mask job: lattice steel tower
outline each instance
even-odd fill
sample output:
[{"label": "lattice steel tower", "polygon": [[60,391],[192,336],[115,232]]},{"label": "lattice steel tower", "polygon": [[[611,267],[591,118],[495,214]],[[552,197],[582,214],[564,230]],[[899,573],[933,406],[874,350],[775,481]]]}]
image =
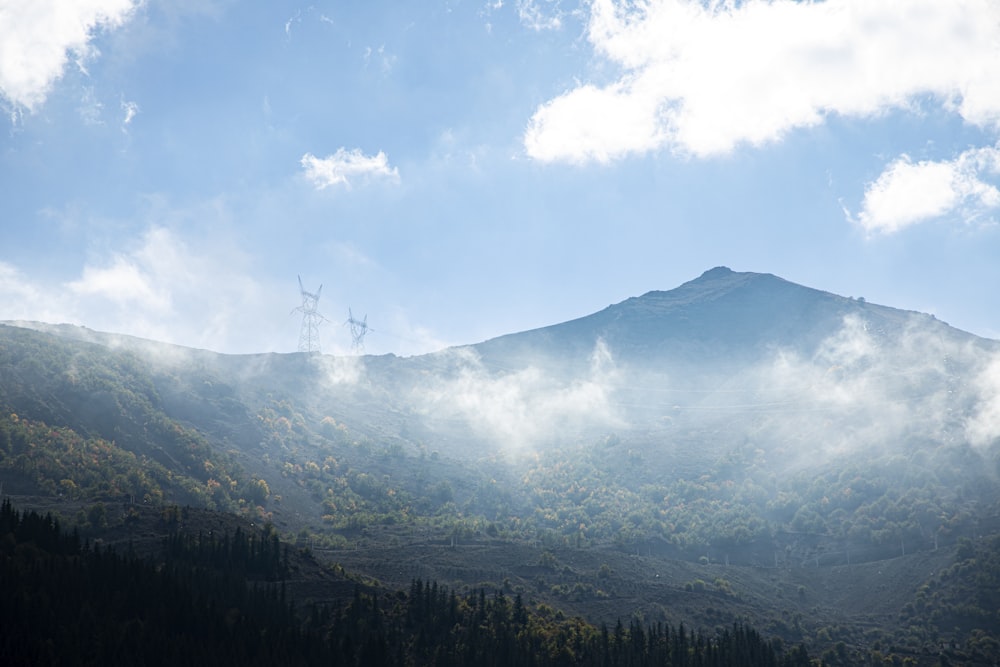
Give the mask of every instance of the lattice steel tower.
[{"label": "lattice steel tower", "polygon": [[302,299],[302,305],[296,308],[292,312],[301,312],[303,316],[298,345],[298,351],[307,353],[320,352],[319,325],[327,319],[317,311],[318,302],[322,291],[322,284],[315,293],[307,292],[304,288],[300,276],[298,277]]},{"label": "lattice steel tower", "polygon": [[367,333],[374,331],[368,327],[366,314],[361,321],[354,318],[351,310],[349,307],[349,319],[344,323],[350,327],[352,338],[352,348],[355,353],[363,352],[364,348],[364,339]]}]

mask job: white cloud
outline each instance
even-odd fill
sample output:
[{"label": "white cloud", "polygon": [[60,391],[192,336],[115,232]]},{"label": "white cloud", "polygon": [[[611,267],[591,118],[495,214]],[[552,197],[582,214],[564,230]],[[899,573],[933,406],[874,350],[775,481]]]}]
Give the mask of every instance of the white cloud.
[{"label": "white cloud", "polygon": [[122,127],[122,132],[127,132],[128,127],[139,113],[140,109],[138,104],[133,101],[127,101],[122,97],[120,104],[121,111],[123,112]]},{"label": "white cloud", "polygon": [[982,179],[1000,174],[1000,149],[993,147],[968,150],[952,161],[922,161],[914,163],[909,156],[903,155],[891,163],[876,180],[868,185],[857,221],[869,233],[893,233],[914,224],[951,215],[958,215],[965,220],[970,220],[1000,206],[1000,191],[993,185]]},{"label": "white cloud", "polygon": [[[44,278],[26,276],[13,266],[0,262],[0,318],[76,323],[101,331],[120,333],[196,347],[231,352],[257,352],[294,347],[295,321],[287,317],[296,292],[290,283],[287,294],[276,294],[262,287],[252,275],[248,259],[238,249],[231,236],[224,232],[187,240],[167,227],[155,226],[122,247],[99,255],[80,268],[76,277],[61,283],[47,283]],[[206,215],[204,208],[192,213]]]},{"label": "white cloud", "polygon": [[[177,332],[186,325],[206,334],[220,325],[211,323],[206,315],[205,295],[211,296],[206,286],[222,290],[215,296],[220,296],[236,282],[232,277],[221,287],[217,287],[223,270],[210,254],[199,253],[173,232],[163,227],[151,227],[135,244],[110,256],[84,266],[79,278],[65,284],[82,312],[88,313],[88,325],[173,340]],[[182,312],[186,323],[181,325]]]},{"label": "white cloud", "polygon": [[284,26],[284,30],[286,37],[290,37],[293,23],[301,23],[301,10],[298,10],[292,17],[287,20]]},{"label": "white cloud", "polygon": [[865,117],[914,106],[919,99],[934,98],[971,124],[995,129],[1000,123],[1000,4],[991,0],[913,0],[903,3],[887,0],[827,0],[823,2],[800,2],[793,0],[719,0],[706,3],[693,0],[649,0],[645,2],[593,0],[587,36],[596,52],[622,68],[619,78],[603,85],[585,82],[540,106],[529,122],[523,141],[528,155],[540,160],[603,161],[665,148],[700,156],[726,153],[741,143],[756,145],[777,140],[792,129],[817,125],[832,114]]},{"label": "white cloud", "polygon": [[166,312],[170,305],[169,294],[154,288],[151,276],[147,270],[137,264],[133,259],[117,256],[110,265],[102,267],[85,266],[81,277],[67,284],[68,289],[79,297],[93,297],[111,302],[122,308],[135,308],[139,310],[153,310],[159,312]]},{"label": "white cloud", "polygon": [[128,20],[135,5],[134,0],[6,0],[0,7],[0,93],[13,104],[33,111],[43,104],[53,84],[62,74],[71,54],[78,67],[86,73],[85,62],[97,54],[90,42],[96,30],[118,28]]},{"label": "white cloud", "polygon": [[888,333],[856,314],[844,317],[841,328],[822,342],[811,356],[792,349],[778,350],[772,359],[738,381],[753,389],[760,411],[755,438],[777,444],[789,461],[811,465],[864,448],[869,451],[905,448],[912,438],[950,444],[968,439],[975,445],[999,433],[998,366],[994,363],[991,376],[980,372],[990,357],[982,346],[956,343],[944,326],[923,315],[914,314],[899,322],[901,329]]},{"label": "white cloud", "polygon": [[603,341],[599,339],[592,353],[590,372],[578,377],[558,377],[535,366],[509,371],[490,371],[472,348],[454,348],[444,353],[452,363],[452,371],[429,380],[429,386],[419,387],[414,398],[421,411],[436,418],[458,419],[466,423],[481,436],[489,438],[513,453],[562,437],[575,435],[575,430],[596,425],[613,426],[621,422],[609,398],[620,378],[609,350]]},{"label": "white cloud", "polygon": [[516,5],[519,20],[522,24],[536,31],[551,30],[559,30],[562,26],[562,12],[559,7],[559,0],[517,0]]},{"label": "white cloud", "polygon": [[[0,319],[25,319],[38,318],[40,313],[37,308],[46,306],[50,301],[42,296],[42,292],[12,265],[0,261],[0,303],[4,304],[0,314]],[[51,314],[47,311],[41,311],[41,318]]]},{"label": "white cloud", "polygon": [[1000,437],[1000,355],[995,355],[981,364],[982,372],[972,380],[972,384],[978,399],[975,405],[973,413],[966,421],[966,434],[970,442],[977,446],[988,445]]},{"label": "white cloud", "polygon": [[382,178],[395,182],[399,180],[398,169],[388,164],[388,159],[384,152],[380,151],[375,156],[366,156],[358,149],[348,150],[340,147],[333,155],[320,159],[308,152],[299,160],[308,180],[318,189],[339,185],[351,188],[352,180]]}]

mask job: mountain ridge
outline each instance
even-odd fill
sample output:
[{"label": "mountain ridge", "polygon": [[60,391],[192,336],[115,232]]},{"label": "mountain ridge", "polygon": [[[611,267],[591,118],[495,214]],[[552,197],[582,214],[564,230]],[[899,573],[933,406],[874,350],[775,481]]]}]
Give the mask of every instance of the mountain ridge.
[{"label": "mountain ridge", "polygon": [[647,364],[660,358],[692,367],[731,354],[741,358],[755,356],[779,346],[810,353],[842,324],[845,317],[856,316],[871,318],[872,328],[897,334],[916,319],[952,336],[968,337],[988,345],[996,342],[939,322],[933,315],[876,304],[801,285],[768,273],[736,272],[720,265],[671,290],[650,292],[623,300],[594,313],[563,322],[523,332],[507,334],[471,346],[487,358],[513,356],[529,362],[539,349],[554,357],[585,357],[599,340],[632,361]]},{"label": "mountain ridge", "polygon": [[[787,312],[804,305],[819,303],[834,307],[838,316],[866,311],[890,320],[918,316],[985,341],[995,340],[952,327],[926,313],[870,303],[862,298],[854,298],[799,284],[770,273],[737,272],[723,265],[705,271],[699,276],[669,290],[652,290],[609,305],[602,309],[576,318],[523,331],[503,334],[479,342],[459,344],[454,348],[473,348],[490,355],[495,348],[507,348],[512,340],[521,337],[535,337],[543,342],[554,334],[574,336],[574,330],[582,326],[616,333],[621,322],[670,324],[670,318],[689,321],[692,314],[702,314],[691,310],[721,304],[727,308],[727,313],[745,320],[756,311],[760,320],[787,321]],[[270,354],[297,354],[279,352],[225,353],[126,334],[93,330],[83,325],[25,320],[1,320],[0,324],[36,330],[58,336],[133,349],[152,343],[163,348],[238,357],[251,357]],[[593,336],[584,341],[578,340],[574,349],[593,347]],[[410,356],[418,357],[440,354],[454,347]],[[787,301],[780,304],[773,302],[776,294]],[[829,326],[833,319],[824,318],[824,326]],[[705,334],[707,329],[703,328],[693,333]],[[765,333],[774,334],[774,326]],[[724,339],[719,342],[738,343]],[[758,342],[768,336],[760,335]],[[390,353],[381,356],[398,356]]]}]

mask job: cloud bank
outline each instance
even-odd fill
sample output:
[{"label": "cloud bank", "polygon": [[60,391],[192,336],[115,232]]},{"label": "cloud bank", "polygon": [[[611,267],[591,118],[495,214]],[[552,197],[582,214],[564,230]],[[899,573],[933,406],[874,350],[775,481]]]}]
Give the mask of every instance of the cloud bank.
[{"label": "cloud bank", "polygon": [[777,444],[789,461],[809,465],[864,449],[907,453],[913,441],[947,444],[968,443],[976,447],[989,447],[1000,435],[1000,354],[995,346],[982,346],[967,342],[956,344],[942,325],[922,316],[913,316],[897,334],[887,337],[859,316],[847,316],[840,329],[825,340],[809,357],[788,350],[779,351],[771,361],[753,372],[748,382],[757,385],[759,399],[774,410],[763,415],[756,427],[756,437]]},{"label": "cloud bank", "polygon": [[0,93],[14,106],[33,111],[43,104],[53,84],[63,73],[72,56],[78,67],[85,71],[85,62],[98,54],[91,42],[97,30],[114,30],[128,21],[136,5],[135,0],[7,0],[0,8]]},{"label": "cloud bank", "polygon": [[1000,5],[992,0],[911,0],[905,4],[888,0],[827,0],[819,3],[788,0],[711,0],[649,0],[642,2],[593,0],[587,34],[595,52],[620,68],[619,76],[607,83],[584,82],[541,105],[530,119],[523,139],[527,154],[540,161],[603,162],[662,149],[702,157],[727,153],[740,144],[759,145],[778,140],[794,129],[820,125],[829,116],[871,117],[895,109],[910,109],[929,97],[975,126],[995,129],[1000,123]]},{"label": "cloud bank", "polygon": [[332,155],[325,158],[319,158],[310,153],[304,154],[300,161],[307,179],[319,190],[341,185],[349,189],[354,182],[381,179],[398,182],[399,178],[398,169],[389,165],[387,156],[381,151],[372,156],[366,156],[358,149],[348,150],[342,147]]}]

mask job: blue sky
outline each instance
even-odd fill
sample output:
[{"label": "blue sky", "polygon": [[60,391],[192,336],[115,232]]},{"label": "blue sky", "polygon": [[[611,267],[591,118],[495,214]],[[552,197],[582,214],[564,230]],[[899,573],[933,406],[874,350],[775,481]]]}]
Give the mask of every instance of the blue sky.
[{"label": "blue sky", "polygon": [[297,274],[311,291],[322,284],[323,352],[351,353],[347,313],[368,315],[367,353],[415,354],[572,319],[646,291],[670,289],[715,266],[770,273],[819,289],[924,312],[981,336],[1000,338],[1000,5],[993,0],[688,1],[532,0],[399,3],[76,0],[5,0],[0,9],[0,318],[73,323],[225,352],[295,351],[301,322]]}]

